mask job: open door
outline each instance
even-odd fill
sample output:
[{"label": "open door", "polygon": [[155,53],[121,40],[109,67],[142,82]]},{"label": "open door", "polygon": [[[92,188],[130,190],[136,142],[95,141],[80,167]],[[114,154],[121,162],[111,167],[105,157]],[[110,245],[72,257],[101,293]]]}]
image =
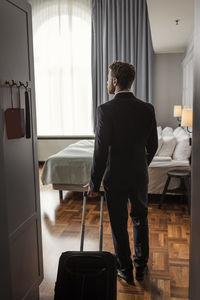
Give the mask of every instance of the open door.
[{"label": "open door", "polygon": [[[41,225],[38,170],[37,153],[35,94],[34,81],[31,6],[24,0],[1,0],[0,3],[0,232],[1,236],[0,259],[0,298],[6,300],[39,299],[39,286],[43,277],[41,232]],[[5,116],[5,112],[8,108],[19,107],[19,92],[22,112],[25,123],[25,134],[19,137],[8,139]],[[11,122],[14,127],[17,123],[11,112]],[[26,83],[28,83],[28,98],[24,96]],[[11,98],[11,89],[6,81],[13,85]],[[21,80],[21,88],[17,88]]]}]

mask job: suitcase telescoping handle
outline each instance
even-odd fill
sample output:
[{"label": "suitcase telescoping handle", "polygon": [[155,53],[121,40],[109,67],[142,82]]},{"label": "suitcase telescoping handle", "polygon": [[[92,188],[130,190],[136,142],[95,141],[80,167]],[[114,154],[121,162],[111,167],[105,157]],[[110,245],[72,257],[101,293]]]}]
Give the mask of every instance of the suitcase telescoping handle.
[{"label": "suitcase telescoping handle", "polygon": [[[102,251],[103,241],[103,212],[104,196],[104,192],[101,191],[100,193],[101,197],[100,206],[100,219],[99,236],[99,251]],[[84,242],[85,224],[85,215],[86,207],[87,195],[87,191],[83,193],[83,208],[82,217],[81,234],[80,251],[83,251]]]}]

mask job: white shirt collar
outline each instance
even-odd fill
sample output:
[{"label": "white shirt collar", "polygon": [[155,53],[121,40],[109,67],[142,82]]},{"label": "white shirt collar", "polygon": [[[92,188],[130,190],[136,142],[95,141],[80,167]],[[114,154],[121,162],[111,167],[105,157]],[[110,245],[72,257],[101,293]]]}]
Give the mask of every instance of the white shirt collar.
[{"label": "white shirt collar", "polygon": [[130,91],[120,91],[115,94],[116,95],[120,93],[133,93]]}]

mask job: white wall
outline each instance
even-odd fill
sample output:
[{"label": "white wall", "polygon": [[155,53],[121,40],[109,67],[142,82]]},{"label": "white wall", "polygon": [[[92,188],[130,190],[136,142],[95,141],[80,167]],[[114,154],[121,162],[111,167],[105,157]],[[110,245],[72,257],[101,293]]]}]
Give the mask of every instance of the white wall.
[{"label": "white wall", "polygon": [[62,150],[68,146],[69,145],[79,140],[58,140],[52,139],[46,140],[48,139],[41,140],[43,139],[38,139],[37,145],[38,153],[38,160],[41,161],[46,161],[48,157]]},{"label": "white wall", "polygon": [[176,118],[173,117],[173,107],[175,104],[182,105],[182,83],[183,79],[182,72],[182,61],[184,57],[184,53],[176,54],[154,54],[154,70],[153,95],[155,111],[156,112],[157,124],[163,127],[169,126],[175,128],[176,128],[178,124]]},{"label": "white wall", "polygon": [[[43,162],[47,160],[49,156],[53,155],[62,150],[71,144],[79,141],[81,139],[79,138],[77,136],[77,139],[73,138],[69,139],[46,139],[38,139],[37,145],[38,153],[38,160],[41,162]],[[91,136],[89,137],[86,136],[85,139],[91,139]],[[84,138],[80,138],[82,139]]]}]

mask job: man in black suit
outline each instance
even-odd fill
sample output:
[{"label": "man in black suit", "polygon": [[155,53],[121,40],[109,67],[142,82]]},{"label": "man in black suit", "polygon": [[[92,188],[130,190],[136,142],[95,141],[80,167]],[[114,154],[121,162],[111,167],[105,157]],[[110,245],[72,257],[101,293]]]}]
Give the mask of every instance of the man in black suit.
[{"label": "man in black suit", "polygon": [[88,196],[92,197],[97,195],[103,177],[103,182],[111,226],[115,251],[118,263],[118,276],[123,279],[129,284],[133,284],[133,268],[127,228],[128,213],[127,206],[128,199],[130,204],[130,215],[132,219],[134,232],[134,242],[135,254],[133,260],[136,272],[136,280],[143,280],[147,265],[149,254],[148,219],[148,166],[151,162],[156,152],[158,143],[157,138],[157,128],[154,110],[153,106],[138,99],[134,96],[130,89],[135,77],[135,70],[133,65],[117,61],[110,65],[107,85],[109,94],[115,94],[114,99],[103,104],[98,107],[98,115],[95,139],[95,145],[91,178],[88,188]]}]

